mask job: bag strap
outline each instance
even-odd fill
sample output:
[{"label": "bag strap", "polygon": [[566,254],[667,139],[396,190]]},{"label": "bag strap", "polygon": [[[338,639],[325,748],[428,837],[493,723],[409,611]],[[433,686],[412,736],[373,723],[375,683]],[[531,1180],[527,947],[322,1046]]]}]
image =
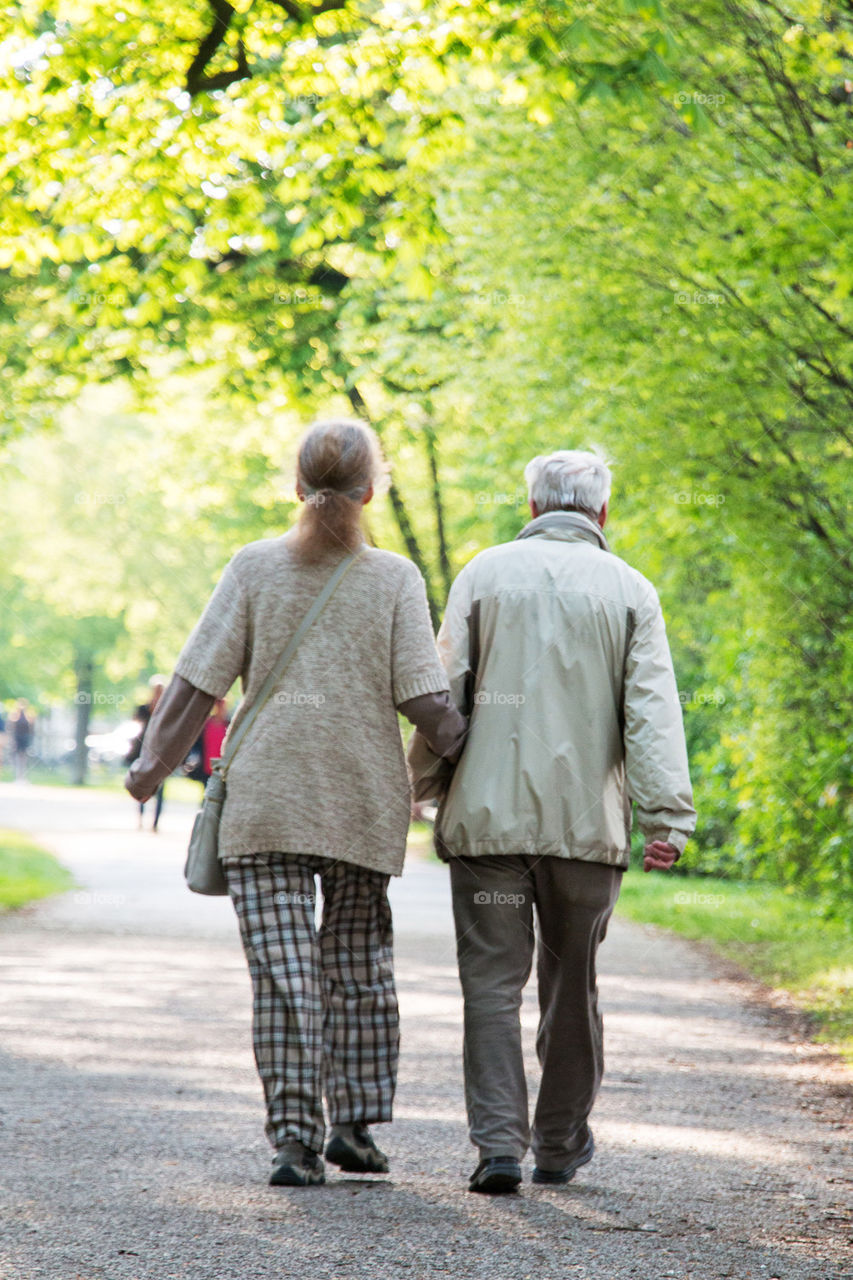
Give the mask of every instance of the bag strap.
[{"label": "bag strap", "polygon": [[238,748],[260,712],[272,694],[274,688],[287,668],[304,636],[323,610],[344,577],[364,552],[360,551],[346,556],[335,569],[301,621],[274,667],[270,670],[251,707],[240,724],[233,738],[227,744],[226,751],[218,762],[217,771],[224,779]]}]

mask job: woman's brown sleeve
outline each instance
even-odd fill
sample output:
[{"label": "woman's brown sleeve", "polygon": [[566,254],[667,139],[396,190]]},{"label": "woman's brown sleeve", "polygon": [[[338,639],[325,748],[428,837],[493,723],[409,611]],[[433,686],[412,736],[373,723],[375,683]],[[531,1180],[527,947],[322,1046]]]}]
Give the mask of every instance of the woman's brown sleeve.
[{"label": "woman's brown sleeve", "polygon": [[186,757],[202,731],[215,701],[214,697],[198,689],[182,677],[174,675],[156,706],[144,735],[140,755],[132,764],[125,778],[125,788],[138,800],[146,800]]}]

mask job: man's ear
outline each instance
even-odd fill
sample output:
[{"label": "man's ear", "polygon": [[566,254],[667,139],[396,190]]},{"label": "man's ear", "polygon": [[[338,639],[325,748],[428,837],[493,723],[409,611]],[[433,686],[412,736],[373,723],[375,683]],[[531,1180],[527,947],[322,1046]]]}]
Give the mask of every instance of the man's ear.
[{"label": "man's ear", "polygon": [[529,505],[532,517],[534,519],[538,518],[539,512],[538,508],[535,502],[531,498],[529,501]]},{"label": "man's ear", "polygon": [[300,481],[296,481],[296,491],[297,497],[300,502],[305,502],[305,497],[304,490]]},{"label": "man's ear", "polygon": [[608,513],[608,502],[605,501],[598,515],[597,520],[599,527],[603,529],[607,519]]},{"label": "man's ear", "polygon": [[369,503],[374,496],[374,486],[371,484],[366,491],[362,498],[362,504],[365,505]]}]

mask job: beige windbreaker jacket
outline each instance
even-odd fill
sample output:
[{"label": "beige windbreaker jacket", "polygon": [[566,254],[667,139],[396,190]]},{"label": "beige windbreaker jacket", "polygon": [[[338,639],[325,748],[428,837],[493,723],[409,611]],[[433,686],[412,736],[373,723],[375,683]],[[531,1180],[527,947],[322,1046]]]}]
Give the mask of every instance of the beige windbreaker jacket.
[{"label": "beige windbreaker jacket", "polygon": [[[551,855],[624,867],[630,862],[631,801],[646,839],[665,839],[681,852],[695,824],[681,711],[661,609],[654,587],[638,572],[610,552],[599,526],[579,512],[552,512],[531,521],[514,542],[486,550],[473,559],[454,581],[437,644],[457,707],[472,716],[467,742],[440,808],[436,826],[436,847],[443,857],[506,854]],[[441,797],[446,786],[446,769],[416,733],[410,746],[409,761],[417,798]]]}]

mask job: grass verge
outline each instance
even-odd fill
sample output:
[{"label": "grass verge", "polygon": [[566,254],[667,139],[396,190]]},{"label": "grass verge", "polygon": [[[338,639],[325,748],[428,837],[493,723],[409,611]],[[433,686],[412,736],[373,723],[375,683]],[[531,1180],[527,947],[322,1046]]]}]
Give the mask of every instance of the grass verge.
[{"label": "grass verge", "polygon": [[704,941],[765,984],[785,990],[816,1023],[816,1038],[837,1047],[848,1061],[853,1062],[853,926],[849,920],[828,914],[824,904],[778,887],[706,877],[646,875],[633,868],[624,878],[617,912],[633,920],[660,926],[689,939]]},{"label": "grass verge", "polygon": [[73,877],[50,853],[31,842],[27,837],[16,831],[0,830],[0,910],[17,908],[35,900],[70,889],[74,885]]}]

